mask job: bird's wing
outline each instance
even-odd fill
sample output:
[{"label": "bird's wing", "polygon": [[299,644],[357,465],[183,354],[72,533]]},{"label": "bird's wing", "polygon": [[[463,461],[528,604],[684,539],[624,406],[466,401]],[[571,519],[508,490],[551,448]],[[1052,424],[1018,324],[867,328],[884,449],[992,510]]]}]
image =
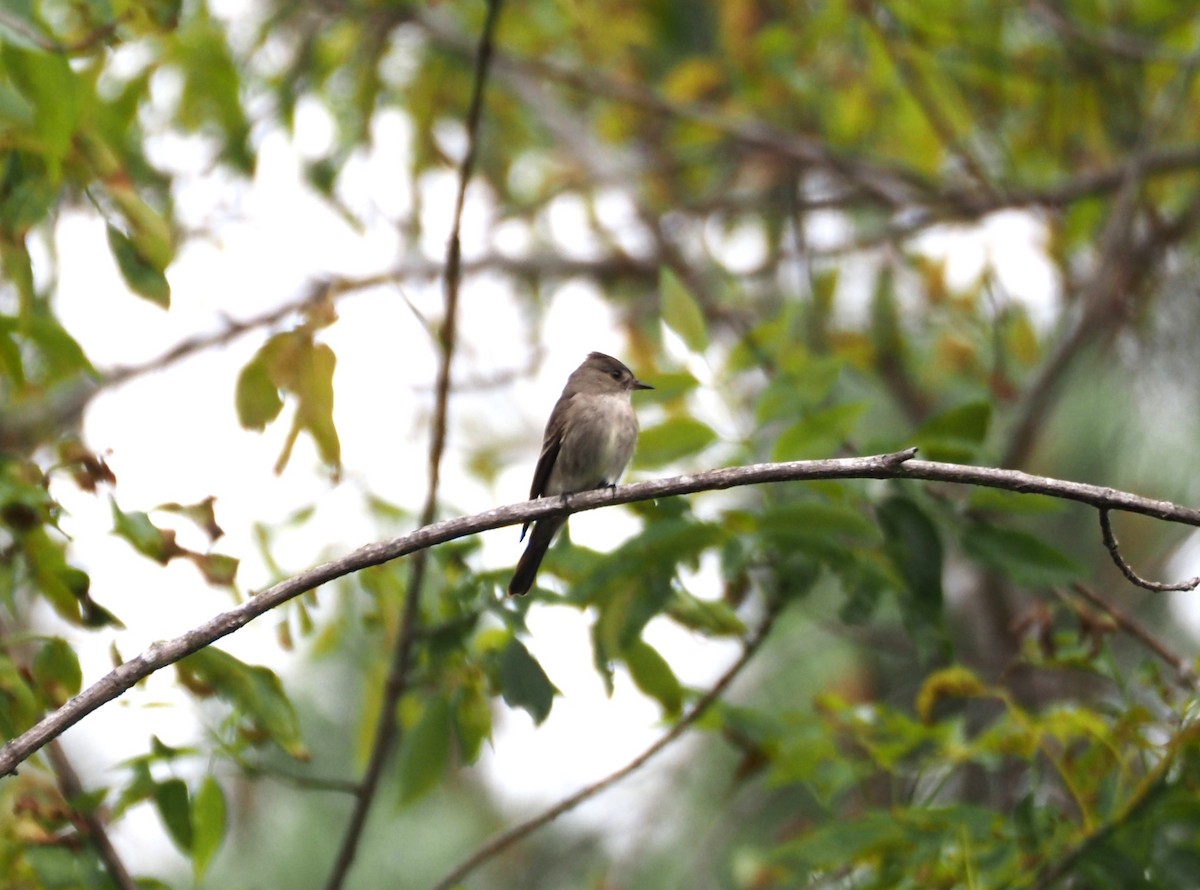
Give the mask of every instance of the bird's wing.
[{"label": "bird's wing", "polygon": [[[545,495],[551,474],[560,451],[562,442],[562,424],[553,424],[554,415],[552,413],[552,423],[548,425],[547,433],[539,459],[535,469],[529,496],[531,500],[539,498]],[[522,526],[521,539],[523,541],[531,523],[527,522]]]},{"label": "bird's wing", "polygon": [[530,489],[530,499],[535,499],[545,495],[548,482],[559,453],[562,442],[562,435],[556,435],[551,437],[545,442],[537,464]]}]

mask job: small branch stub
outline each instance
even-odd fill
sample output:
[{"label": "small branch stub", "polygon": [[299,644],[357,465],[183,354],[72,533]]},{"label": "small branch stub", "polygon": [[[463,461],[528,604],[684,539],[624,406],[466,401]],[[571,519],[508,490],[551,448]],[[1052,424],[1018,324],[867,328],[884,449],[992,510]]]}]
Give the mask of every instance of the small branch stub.
[{"label": "small branch stub", "polygon": [[1132,583],[1141,588],[1157,592],[1183,591],[1192,590],[1200,585],[1200,575],[1184,581],[1175,583],[1151,581],[1138,575],[1121,554],[1111,523],[1110,510],[1102,507],[1099,511],[1100,522],[1104,543],[1114,563],[1125,577]]}]

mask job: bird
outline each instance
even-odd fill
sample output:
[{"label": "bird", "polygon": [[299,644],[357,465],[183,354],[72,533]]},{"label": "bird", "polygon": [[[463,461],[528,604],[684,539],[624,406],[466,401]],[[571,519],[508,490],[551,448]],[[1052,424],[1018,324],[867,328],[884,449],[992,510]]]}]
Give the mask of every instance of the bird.
[{"label": "bird", "polygon": [[[634,391],[655,388],[636,378],[632,371],[619,360],[601,352],[592,352],[570,376],[548,419],[530,490],[530,499],[564,495],[605,487],[613,488],[633,457],[639,427],[630,397]],[[531,589],[541,562],[556,533],[566,522],[566,517],[547,517],[534,522],[527,546],[518,563],[508,587],[509,596],[523,595]],[[531,523],[527,522],[522,528],[521,541],[525,538]]]}]

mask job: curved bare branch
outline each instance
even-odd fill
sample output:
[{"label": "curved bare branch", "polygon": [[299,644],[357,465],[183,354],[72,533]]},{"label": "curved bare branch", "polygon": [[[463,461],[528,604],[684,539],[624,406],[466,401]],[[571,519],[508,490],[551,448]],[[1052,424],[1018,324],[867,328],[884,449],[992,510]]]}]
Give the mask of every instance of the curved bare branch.
[{"label": "curved bare branch", "polygon": [[893,453],[865,457],[758,464],[718,469],[562,497],[511,504],[473,515],[444,520],[392,539],[363,546],[341,558],[316,566],[270,587],[244,603],[171,640],[158,643],[119,666],[0,749],[0,778],[14,773],[17,767],[45,744],[146,677],[229,634],[290,599],[346,575],[453,540],[497,528],[621,504],[756,484],[808,480],[866,478],[901,478],[981,486],[1031,494],[1040,494],[1109,509],[1135,513],[1200,528],[1200,510],[1111,488],[1044,477],[1013,470],[914,460],[915,448]]}]

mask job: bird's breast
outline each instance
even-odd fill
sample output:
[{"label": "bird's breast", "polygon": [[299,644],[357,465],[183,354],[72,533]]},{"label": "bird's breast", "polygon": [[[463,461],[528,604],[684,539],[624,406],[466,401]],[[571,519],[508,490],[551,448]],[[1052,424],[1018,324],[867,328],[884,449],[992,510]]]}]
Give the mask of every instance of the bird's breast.
[{"label": "bird's breast", "polygon": [[636,416],[627,394],[605,394],[588,396],[577,396],[570,408],[561,447],[552,475],[552,489],[562,492],[580,491],[615,483],[623,473],[632,456],[638,430]]}]

